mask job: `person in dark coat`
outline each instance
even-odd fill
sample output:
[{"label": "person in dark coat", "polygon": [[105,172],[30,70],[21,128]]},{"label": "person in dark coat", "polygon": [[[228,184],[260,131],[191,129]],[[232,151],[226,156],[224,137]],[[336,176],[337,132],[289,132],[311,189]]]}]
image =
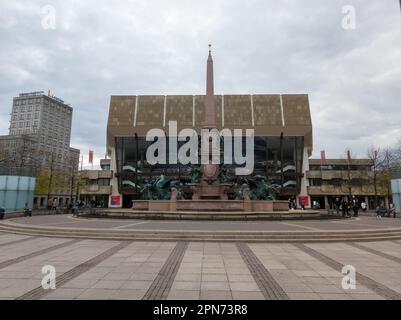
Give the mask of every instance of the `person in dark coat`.
[{"label": "person in dark coat", "polygon": [[349,206],[348,199],[345,197],[344,197],[341,203],[342,211],[342,217],[346,217],[345,216],[349,217]]},{"label": "person in dark coat", "polygon": [[0,208],[0,220],[3,220],[4,218],[5,213],[5,209],[1,207]]},{"label": "person in dark coat", "polygon": [[334,205],[334,209],[336,210],[337,214],[338,216],[339,214],[340,209],[341,205],[341,202],[339,198],[337,196],[333,203]]},{"label": "person in dark coat", "polygon": [[359,207],[360,207],[358,199],[354,196],[352,196],[351,205],[352,208],[354,213],[354,217],[358,217],[358,215]]}]

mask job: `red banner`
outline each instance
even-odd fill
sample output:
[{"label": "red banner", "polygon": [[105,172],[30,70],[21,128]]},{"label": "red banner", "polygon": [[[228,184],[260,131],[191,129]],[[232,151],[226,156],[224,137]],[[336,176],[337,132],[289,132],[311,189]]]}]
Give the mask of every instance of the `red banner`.
[{"label": "red banner", "polygon": [[306,207],[309,206],[309,197],[307,196],[299,196],[299,205]]},{"label": "red banner", "polygon": [[114,206],[119,206],[121,202],[121,198],[120,195],[115,195],[111,196],[111,205]]},{"label": "red banner", "polygon": [[89,164],[93,164],[93,158],[94,152],[91,150],[89,150]]},{"label": "red banner", "polygon": [[321,164],[326,164],[326,157],[325,150],[323,150],[319,153],[321,153]]}]

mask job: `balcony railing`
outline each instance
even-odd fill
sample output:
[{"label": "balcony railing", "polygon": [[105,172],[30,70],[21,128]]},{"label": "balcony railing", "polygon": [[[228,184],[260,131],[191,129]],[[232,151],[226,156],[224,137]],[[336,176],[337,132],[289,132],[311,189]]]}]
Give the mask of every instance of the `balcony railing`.
[{"label": "balcony railing", "polygon": [[111,194],[112,188],[111,186],[92,185],[85,185],[80,188],[80,192],[81,194],[98,195],[102,194],[107,195]]}]

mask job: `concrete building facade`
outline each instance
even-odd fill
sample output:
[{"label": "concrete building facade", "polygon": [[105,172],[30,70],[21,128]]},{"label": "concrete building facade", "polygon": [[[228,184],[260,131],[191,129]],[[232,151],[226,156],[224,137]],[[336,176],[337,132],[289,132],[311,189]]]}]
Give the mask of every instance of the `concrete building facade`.
[{"label": "concrete building facade", "polygon": [[94,204],[101,207],[107,207],[109,202],[109,198],[112,193],[112,186],[109,184],[113,176],[113,172],[110,168],[111,160],[109,159],[101,159],[100,164],[101,170],[84,170],[79,172],[80,182],[79,195],[79,199],[87,204]]},{"label": "concrete building facade", "polygon": [[[372,169],[373,161],[368,159],[326,159],[323,161],[319,159],[309,159],[309,170],[306,171],[306,177],[309,181],[308,193],[311,197],[311,201],[318,203],[321,208],[332,208],[336,197],[341,198],[346,197],[350,198],[353,195],[357,197],[361,203],[363,200],[371,210],[375,210],[375,200],[374,173]],[[388,206],[388,198],[385,190],[377,188],[378,200],[378,204],[382,203]]]}]

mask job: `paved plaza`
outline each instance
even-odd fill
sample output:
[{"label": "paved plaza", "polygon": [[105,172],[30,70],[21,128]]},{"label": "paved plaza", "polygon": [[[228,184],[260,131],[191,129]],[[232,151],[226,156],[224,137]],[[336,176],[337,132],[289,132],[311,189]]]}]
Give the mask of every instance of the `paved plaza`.
[{"label": "paved plaza", "polygon": [[180,220],[149,220],[90,218],[79,218],[68,215],[44,215],[31,217],[24,217],[5,220],[21,224],[62,228],[61,227],[78,229],[93,228],[124,230],[137,230],[202,231],[325,231],[348,230],[385,229],[401,228],[401,219],[385,218],[378,220],[375,215],[369,213],[353,219],[317,220],[299,220],[293,221],[289,220],[275,221],[202,221]]},{"label": "paved plaza", "polygon": [[[401,299],[401,240],[368,242],[320,243],[231,243],[179,241],[121,241],[53,238],[0,233],[0,299],[200,299],[263,299],[267,300],[308,299]],[[111,228],[159,227],[214,228],[220,228],[219,223],[189,222],[148,221],[80,220],[67,216],[43,216],[39,217],[13,219],[22,223],[56,225],[72,224],[76,227],[101,224],[102,229],[107,225]],[[257,228],[304,229],[343,228],[352,224],[358,229],[369,225],[377,227],[390,228],[400,224],[400,219],[377,221],[370,216],[351,221],[311,221],[242,223],[238,222],[223,223],[236,228]],[[46,290],[42,289],[42,268],[45,264],[56,267],[56,290]],[[350,264],[356,268],[356,288],[349,290],[342,289],[342,267]]]}]

